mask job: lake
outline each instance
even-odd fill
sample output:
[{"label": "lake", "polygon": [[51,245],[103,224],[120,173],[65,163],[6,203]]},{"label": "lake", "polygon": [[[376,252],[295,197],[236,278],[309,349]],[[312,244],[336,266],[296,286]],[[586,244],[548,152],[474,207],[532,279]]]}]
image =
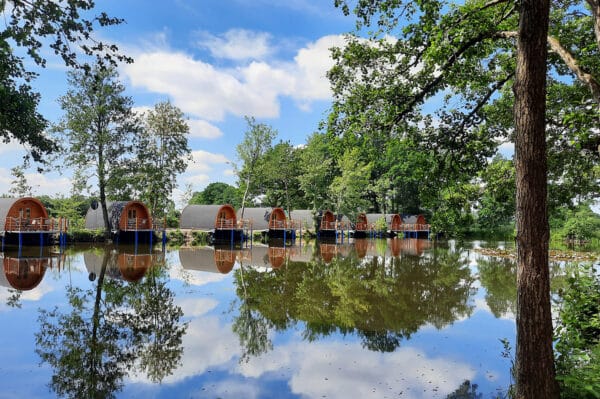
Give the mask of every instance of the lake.
[{"label": "lake", "polygon": [[464,242],[435,242],[414,239],[356,240],[341,242],[308,242],[256,244],[240,247],[199,247],[175,249],[141,246],[80,246],[43,249],[39,248],[7,249],[2,255],[4,272],[0,277],[0,349],[2,356],[0,367],[1,398],[429,398],[503,398],[510,383],[511,356],[505,356],[504,339],[515,348],[516,264],[509,259],[487,257],[476,251],[477,247],[504,243]]}]

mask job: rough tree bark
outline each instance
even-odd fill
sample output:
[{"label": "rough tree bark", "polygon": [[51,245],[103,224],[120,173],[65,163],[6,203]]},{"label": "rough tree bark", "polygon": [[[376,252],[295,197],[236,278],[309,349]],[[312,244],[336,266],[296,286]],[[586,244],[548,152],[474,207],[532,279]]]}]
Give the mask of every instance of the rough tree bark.
[{"label": "rough tree bark", "polygon": [[523,399],[537,398],[558,399],[558,388],[555,377],[552,341],[552,325],[549,286],[549,271],[548,252],[549,230],[547,214],[547,161],[545,135],[545,119],[547,40],[549,16],[549,0],[522,0],[521,5],[517,49],[517,64],[515,82],[513,88],[515,96],[514,115],[516,133],[515,152],[517,191],[516,199],[517,207],[517,256],[518,270],[517,277],[518,293],[517,306],[516,397]]}]

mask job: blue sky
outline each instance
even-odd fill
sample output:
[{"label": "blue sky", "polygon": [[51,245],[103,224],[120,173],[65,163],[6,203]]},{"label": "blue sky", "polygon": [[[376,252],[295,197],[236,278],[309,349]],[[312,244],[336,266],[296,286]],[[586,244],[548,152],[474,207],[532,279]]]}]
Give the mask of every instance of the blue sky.
[{"label": "blue sky", "polygon": [[[354,20],[333,7],[333,0],[203,0],[167,0],[159,2],[136,0],[107,0],[97,3],[97,9],[126,20],[125,24],[96,31],[100,39],[117,43],[122,51],[135,58],[135,63],[121,66],[119,70],[122,82],[127,86],[126,95],[133,97],[136,108],[147,109],[162,101],[169,100],[181,109],[189,119],[190,139],[194,160],[178,180],[182,189],[189,182],[195,190],[201,190],[209,183],[219,181],[235,184],[235,179],[230,162],[236,162],[235,146],[241,141],[246,128],[245,115],[252,116],[276,129],[279,133],[277,140],[288,140],[295,145],[304,143],[307,136],[318,129],[318,123],[326,117],[331,101],[331,94],[325,74],[332,64],[329,52],[330,47],[342,44],[342,34],[353,29]],[[42,95],[40,110],[48,120],[55,121],[63,114],[56,100],[67,92],[66,70],[58,60],[49,56],[48,66],[33,85]],[[71,189],[69,174],[46,173],[40,176],[32,167],[26,175],[35,195],[68,195]],[[7,193],[11,181],[10,168],[20,164],[24,149],[15,143],[0,146],[0,193]]]}]

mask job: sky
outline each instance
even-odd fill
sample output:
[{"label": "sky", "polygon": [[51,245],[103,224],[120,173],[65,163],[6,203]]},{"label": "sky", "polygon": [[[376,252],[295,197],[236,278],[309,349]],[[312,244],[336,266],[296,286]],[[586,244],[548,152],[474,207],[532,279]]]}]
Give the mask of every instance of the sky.
[{"label": "sky", "polygon": [[[135,59],[135,63],[119,66],[120,79],[126,88],[125,95],[132,97],[136,109],[142,111],[168,100],[184,112],[190,128],[189,144],[193,153],[193,159],[185,173],[178,178],[179,188],[174,194],[176,203],[187,183],[197,192],[213,182],[237,183],[231,164],[236,162],[236,147],[242,140],[247,127],[245,116],[251,116],[277,130],[278,136],[274,142],[287,141],[294,145],[304,144],[308,136],[318,130],[319,123],[325,119],[331,103],[331,94],[326,72],[333,64],[329,49],[343,44],[343,34],[353,29],[355,21],[333,6],[333,0],[165,0],[158,2],[143,0],[105,0],[96,3],[97,11],[106,11],[109,15],[126,19],[124,24],[96,30],[97,38],[117,44],[123,52]],[[68,90],[66,69],[59,60],[48,54],[48,65],[33,84],[35,90],[41,93],[40,111],[50,122],[56,122],[63,115],[57,99]],[[25,174],[34,195],[68,196],[71,189],[70,171],[37,173],[34,164]],[[8,193],[12,179],[10,169],[21,164],[25,150],[15,142],[0,145],[0,193]]]}]

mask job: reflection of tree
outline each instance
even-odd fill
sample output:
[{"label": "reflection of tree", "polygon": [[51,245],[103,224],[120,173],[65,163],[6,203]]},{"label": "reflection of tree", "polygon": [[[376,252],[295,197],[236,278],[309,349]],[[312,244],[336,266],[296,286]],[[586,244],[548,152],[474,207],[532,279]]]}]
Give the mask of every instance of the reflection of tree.
[{"label": "reflection of tree", "polygon": [[173,304],[173,294],[166,286],[160,271],[152,269],[151,274],[141,282],[126,284],[122,279],[107,279],[107,270],[111,256],[109,251],[105,251],[95,289],[84,290],[76,287],[67,287],[68,311],[58,307],[51,310],[39,310],[40,331],[36,335],[36,351],[43,361],[51,365],[55,371],[49,386],[59,396],[73,398],[111,398],[122,388],[124,375],[135,367],[147,372],[150,379],[158,381],[171,373],[179,361],[182,352],[181,340],[186,328],[178,322],[182,315],[181,309]]},{"label": "reflection of tree", "polygon": [[151,381],[160,382],[178,366],[183,352],[182,339],[188,325],[180,323],[183,313],[182,309],[174,304],[174,294],[166,285],[168,277],[164,263],[160,265],[156,264],[146,272],[146,278],[138,284],[132,284],[128,286],[128,293],[133,312],[126,315],[131,318],[130,322],[139,330],[139,339],[137,343],[142,349],[139,354],[139,366],[141,370],[145,371]]},{"label": "reflection of tree", "polygon": [[490,257],[489,259],[478,259],[478,267],[481,284],[486,290],[486,301],[491,311],[495,317],[500,317],[510,312],[516,315],[516,307],[517,289],[516,282],[517,266],[514,259],[495,257]]},{"label": "reflection of tree", "polygon": [[465,380],[457,390],[447,396],[446,399],[479,399],[483,398],[483,394],[477,392],[478,384],[471,384],[471,381]]},{"label": "reflection of tree", "polygon": [[[467,300],[473,293],[473,280],[466,260],[461,259],[460,254],[444,251],[437,251],[434,257],[404,256],[400,258],[371,257],[359,260],[354,253],[343,259],[338,257],[331,264],[290,262],[285,269],[263,273],[253,270],[244,270],[243,276],[245,291],[241,287],[242,277],[240,269],[235,271],[234,276],[238,285],[238,296],[244,296],[244,304],[267,320],[263,324],[276,329],[285,329],[302,320],[305,326],[304,336],[308,341],[337,332],[348,334],[353,333],[359,335],[368,349],[380,351],[393,351],[399,346],[402,340],[408,338],[422,326],[429,323],[440,329],[460,317],[467,316],[473,311]],[[238,318],[248,317],[241,314]]]},{"label": "reflection of tree", "polygon": [[254,356],[258,356],[271,350],[273,346],[268,336],[269,329],[274,325],[259,312],[252,309],[252,303],[253,299],[248,297],[247,291],[244,279],[245,275],[245,270],[243,265],[235,272],[239,279],[240,285],[239,296],[240,302],[239,313],[233,323],[232,330],[239,336],[240,342],[243,352],[240,361],[247,361]]},{"label": "reflection of tree", "polygon": [[268,320],[257,311],[253,311],[246,302],[242,302],[238,315],[233,324],[233,330],[239,337],[243,352],[240,361],[248,361],[251,357],[260,355],[267,352],[273,348],[272,343],[267,335],[271,326]]},{"label": "reflection of tree", "polygon": [[15,308],[21,308],[22,306],[20,300],[23,292],[21,290],[9,289],[7,290],[10,294],[6,302],[7,306]]}]

